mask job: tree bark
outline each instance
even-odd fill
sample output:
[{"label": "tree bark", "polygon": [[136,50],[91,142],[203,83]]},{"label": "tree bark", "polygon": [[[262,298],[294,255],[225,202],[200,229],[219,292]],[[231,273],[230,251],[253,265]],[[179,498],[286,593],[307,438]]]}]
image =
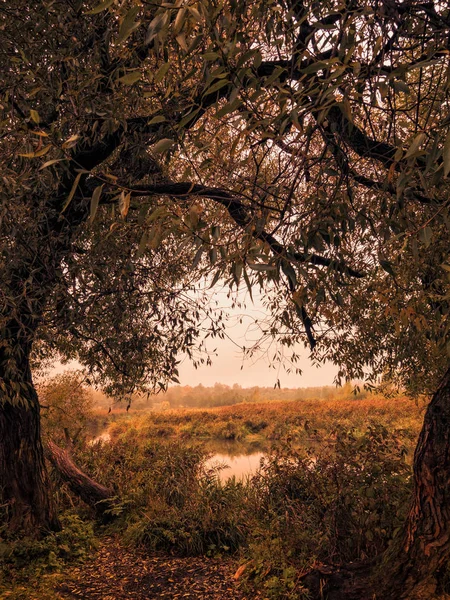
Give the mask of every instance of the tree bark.
[{"label": "tree bark", "polygon": [[[383,566],[384,578],[387,584],[383,598],[389,599],[426,600],[437,597],[440,573],[450,559],[450,366],[428,406],[414,456],[414,492],[413,499],[403,533],[399,540],[386,555]],[[386,566],[390,575],[386,579]]]},{"label": "tree bark", "polygon": [[78,496],[87,504],[95,509],[99,516],[104,516],[105,511],[111,508],[111,498],[115,495],[112,490],[96,482],[80,470],[73,462],[68,452],[60,448],[54,443],[50,441],[47,445],[46,454],[48,458],[61,477],[68,485],[71,491]]},{"label": "tree bark", "polygon": [[47,531],[60,529],[50,488],[50,483],[45,464],[43,447],[41,442],[40,413],[38,398],[32,380],[27,349],[22,347],[20,361],[15,360],[4,351],[0,361],[0,495],[7,511],[7,519],[10,531],[35,536]]},{"label": "tree bark", "polygon": [[411,600],[436,600],[440,597],[440,580],[443,570],[450,562],[450,366],[427,408],[415,453],[413,470],[414,488],[412,503],[402,533],[393,542],[388,550],[376,563],[375,567],[368,562],[331,568],[316,569],[302,577],[302,582],[308,589],[313,600]]}]

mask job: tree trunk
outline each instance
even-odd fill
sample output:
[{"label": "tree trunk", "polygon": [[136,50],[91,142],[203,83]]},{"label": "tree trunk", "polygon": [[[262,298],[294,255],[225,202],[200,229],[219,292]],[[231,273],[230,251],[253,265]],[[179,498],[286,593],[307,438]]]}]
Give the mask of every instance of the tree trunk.
[{"label": "tree trunk", "polygon": [[437,597],[440,572],[450,560],[450,367],[427,408],[414,457],[414,493],[413,500],[404,529],[404,533],[400,540],[387,554],[383,569],[386,578],[386,567],[391,574],[388,578],[384,598],[416,600],[429,600]]},{"label": "tree trunk", "polygon": [[0,496],[6,507],[8,524],[11,532],[21,532],[27,535],[38,535],[50,530],[60,529],[52,497],[48,475],[46,469],[41,439],[39,402],[31,377],[27,349],[21,348],[20,361],[16,360],[4,350],[0,362]]},{"label": "tree trunk", "polygon": [[440,577],[444,568],[450,563],[450,367],[427,408],[414,457],[414,491],[412,503],[402,532],[374,568],[368,562],[335,568],[316,569],[302,577],[302,582],[309,590],[313,600],[437,600],[440,596]]},{"label": "tree trunk", "polygon": [[60,448],[52,442],[48,442],[46,452],[48,458],[59,474],[68,485],[71,491],[78,496],[87,504],[95,509],[100,516],[104,516],[105,511],[111,507],[110,499],[115,495],[112,490],[96,482],[80,470],[73,462],[68,452]]}]

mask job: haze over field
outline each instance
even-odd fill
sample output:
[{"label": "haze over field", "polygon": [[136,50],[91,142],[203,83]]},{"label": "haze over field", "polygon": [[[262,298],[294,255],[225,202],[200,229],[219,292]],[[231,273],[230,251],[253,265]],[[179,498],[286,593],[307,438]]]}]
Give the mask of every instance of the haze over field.
[{"label": "haze over field", "polygon": [[[329,362],[319,366],[313,366],[308,356],[308,351],[299,345],[297,351],[301,358],[297,365],[302,371],[301,375],[285,372],[286,365],[272,364],[270,359],[274,351],[267,343],[251,358],[244,358],[242,347],[249,348],[259,339],[260,331],[254,320],[262,322],[267,318],[267,312],[262,303],[260,294],[254,294],[254,302],[249,301],[248,294],[240,294],[239,300],[246,303],[245,308],[232,308],[231,301],[223,290],[212,296],[213,301],[218,301],[221,307],[225,307],[229,313],[226,331],[227,337],[223,339],[216,338],[208,340],[207,347],[210,352],[216,351],[212,356],[212,365],[202,365],[196,369],[186,356],[180,357],[179,374],[180,384],[194,386],[200,385],[211,386],[218,382],[231,386],[235,383],[243,387],[273,387],[279,378],[281,387],[297,388],[333,385],[337,368]],[[74,361],[66,365],[57,364],[51,369],[50,374],[60,373],[68,368],[79,368],[79,364]]]}]

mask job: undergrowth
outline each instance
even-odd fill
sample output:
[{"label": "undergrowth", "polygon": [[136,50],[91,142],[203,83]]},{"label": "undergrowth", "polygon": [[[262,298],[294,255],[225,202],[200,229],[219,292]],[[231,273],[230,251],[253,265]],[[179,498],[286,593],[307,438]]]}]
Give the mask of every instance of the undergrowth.
[{"label": "undergrowth", "polygon": [[0,598],[11,600],[32,600],[37,597],[41,600],[60,598],[51,591],[52,584],[60,580],[60,575],[68,566],[86,559],[93,554],[97,545],[97,541],[94,533],[93,522],[83,520],[71,511],[60,514],[61,531],[49,533],[41,538],[11,536],[5,527],[0,528]]},{"label": "undergrowth", "polygon": [[208,456],[200,444],[174,444],[169,440],[147,440],[132,444],[129,431],[113,442],[86,448],[78,457],[84,468],[105,484],[113,482],[121,496],[113,510],[117,517],[114,527],[131,543],[147,547],[150,551],[161,550],[172,554],[189,555],[237,554],[246,567],[244,577],[248,583],[264,589],[267,598],[304,598],[300,575],[320,563],[336,564],[374,557],[382,553],[400,529],[411,488],[411,476],[402,432],[390,432],[382,425],[372,422],[363,433],[338,427],[331,438],[309,451],[294,446],[291,439],[280,440],[266,456],[258,473],[244,481],[221,481],[218,468],[208,469],[205,463]]},{"label": "undergrowth", "polygon": [[[419,424],[420,409],[403,401],[390,409],[384,402],[368,402],[357,410],[358,401],[342,406],[328,402],[325,409],[314,412],[307,402],[301,414],[293,402],[279,409],[273,406],[254,405],[207,411],[171,411],[115,422],[110,443],[79,444],[74,451],[75,462],[95,480],[115,489],[116,497],[111,511],[115,517],[107,532],[120,534],[126,543],[138,545],[151,552],[162,551],[174,555],[234,556],[243,567],[239,581],[251,591],[258,587],[267,599],[307,599],[301,576],[320,564],[339,564],[379,556],[395,539],[405,515],[411,488],[410,448]],[[63,530],[41,540],[8,538],[5,530],[0,530],[1,596],[13,600],[36,598],[53,600],[50,583],[71,563],[89,558],[95,546],[93,513],[73,497],[53,472]],[[257,474],[242,481],[220,479],[220,467],[208,468],[206,443],[210,438],[228,440],[248,440],[263,436],[269,448]]]}]

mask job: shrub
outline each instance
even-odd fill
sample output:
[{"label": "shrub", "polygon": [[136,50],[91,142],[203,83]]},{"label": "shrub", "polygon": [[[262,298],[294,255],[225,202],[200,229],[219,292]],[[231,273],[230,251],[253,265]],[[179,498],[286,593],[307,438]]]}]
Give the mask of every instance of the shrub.
[{"label": "shrub", "polygon": [[254,515],[256,525],[248,539],[247,557],[252,560],[253,568],[249,572],[258,585],[271,588],[276,598],[293,598],[294,589],[302,597],[303,592],[291,576],[291,567],[295,567],[296,572],[309,570],[316,562],[343,563],[375,556],[383,552],[400,527],[411,490],[410,468],[405,460],[405,450],[398,436],[378,424],[371,424],[363,435],[356,435],[354,431],[338,430],[334,441],[313,454],[292,448],[289,444],[282,444],[267,458],[261,470],[253,479],[257,500]]},{"label": "shrub", "polygon": [[57,568],[66,560],[83,559],[96,546],[92,523],[82,521],[78,515],[71,513],[64,513],[60,519],[62,527],[61,531],[50,533],[40,539],[23,537],[17,539],[4,537],[0,544],[0,565],[9,569],[12,565],[21,568],[31,566],[36,573]]}]

